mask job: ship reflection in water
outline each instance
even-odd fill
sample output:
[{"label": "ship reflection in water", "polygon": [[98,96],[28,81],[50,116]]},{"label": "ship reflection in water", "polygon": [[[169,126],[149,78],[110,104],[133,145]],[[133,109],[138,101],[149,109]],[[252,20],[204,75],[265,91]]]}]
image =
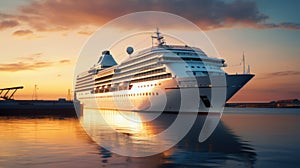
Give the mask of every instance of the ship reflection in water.
[{"label": "ship reflection in water", "polygon": [[[36,168],[42,167],[47,168],[87,167],[132,168],[196,167],[288,167],[299,167],[300,163],[300,135],[299,131],[300,123],[300,109],[226,108],[221,120],[211,136],[205,141],[201,143],[197,140],[206,115],[198,115],[192,128],[186,136],[167,151],[148,157],[129,157],[119,155],[103,147],[102,143],[110,142],[112,147],[127,145],[123,149],[133,153],[137,150],[143,150],[147,152],[155,151],[155,148],[172,143],[172,135],[160,139],[159,143],[155,143],[158,139],[151,140],[146,138],[162,132],[175,120],[177,114],[163,114],[151,122],[137,122],[144,120],[151,121],[148,115],[146,119],[144,114],[131,112],[123,113],[116,111],[90,111],[80,119],[88,133],[93,136],[88,136],[76,118],[50,117],[0,117],[0,168],[21,168],[25,167]],[[104,123],[95,119],[100,113],[106,118],[105,122],[111,123],[110,128]],[[135,124],[126,119],[131,119]]]},{"label": "ship reflection in water", "polygon": [[[101,110],[85,109],[80,120],[85,130],[96,143],[102,146],[100,150],[104,158],[104,162],[107,162],[112,168],[115,163],[109,163],[110,158],[116,156],[120,158],[127,158],[132,162],[136,162],[147,163],[142,167],[158,167],[162,166],[181,167],[195,167],[199,166],[210,167],[226,166],[230,167],[235,166],[251,167],[256,162],[256,154],[251,145],[241,139],[227,128],[221,121],[211,136],[205,141],[201,143],[198,141],[200,132],[207,116],[205,115],[198,115],[194,124],[190,130],[182,140],[175,144],[173,138],[177,136],[175,132],[162,136],[154,136],[162,133],[169,128],[176,118],[178,114],[162,113],[161,115],[137,112],[125,112],[110,110]],[[157,152],[155,156],[141,157],[126,157],[115,154],[113,152],[131,155],[135,153],[151,154]],[[173,147],[168,150],[158,153],[159,150],[166,146]],[[156,118],[150,122],[150,119]],[[114,158],[112,162],[116,161]]]}]

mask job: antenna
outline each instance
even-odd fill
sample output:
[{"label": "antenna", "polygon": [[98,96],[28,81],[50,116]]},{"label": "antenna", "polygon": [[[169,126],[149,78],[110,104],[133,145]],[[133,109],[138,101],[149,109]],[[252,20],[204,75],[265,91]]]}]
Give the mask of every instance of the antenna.
[{"label": "antenna", "polygon": [[162,33],[159,32],[159,28],[157,27],[155,34],[156,32],[156,36],[151,36],[152,40],[152,47],[153,45],[153,39],[155,38],[157,40],[158,44],[158,46],[161,46],[165,44],[164,37],[160,35]]},{"label": "antenna", "polygon": [[246,74],[245,63],[245,59],[244,50],[243,52],[243,56],[242,60],[243,66],[243,74]]},{"label": "antenna", "polygon": [[38,98],[37,92],[38,88],[36,84],[34,86],[33,96],[32,94],[32,100],[37,100]]},{"label": "antenna", "polygon": [[250,74],[250,65],[248,63],[248,68],[247,73]]},{"label": "antenna", "polygon": [[71,101],[71,93],[70,89],[68,89],[67,100],[70,101]]}]

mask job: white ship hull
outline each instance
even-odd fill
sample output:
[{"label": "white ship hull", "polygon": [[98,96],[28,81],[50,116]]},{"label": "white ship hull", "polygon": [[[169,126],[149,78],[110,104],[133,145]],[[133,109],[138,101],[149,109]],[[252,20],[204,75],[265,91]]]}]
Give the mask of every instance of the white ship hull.
[{"label": "white ship hull", "polygon": [[[84,108],[99,109],[109,109],[114,110],[127,111],[170,112],[217,112],[224,107],[224,103],[229,99],[251,79],[255,75],[247,74],[240,75],[227,75],[225,80],[219,78],[223,77],[211,77],[211,79],[207,77],[198,77],[192,80],[197,81],[197,86],[182,86],[178,85],[179,79],[171,79],[137,83],[133,85],[132,89],[130,90],[119,91],[93,94],[89,92],[78,94],[77,95],[78,100],[80,101]],[[212,89],[218,89],[219,93],[212,99]],[[180,81],[191,81],[191,78],[180,79]],[[215,81],[215,85],[211,85],[212,81]],[[141,88],[138,86],[147,86]]]},{"label": "white ship hull", "polygon": [[229,99],[251,79],[254,75],[250,74],[230,75],[224,72],[222,68],[226,67],[225,60],[218,58],[209,58],[201,49],[184,45],[166,45],[162,35],[157,31],[155,36],[150,37],[157,39],[158,45],[156,45],[132,55],[133,49],[129,47],[127,50],[130,56],[118,65],[109,51],[103,51],[102,55],[97,63],[87,71],[77,75],[77,79],[75,87],[75,98],[86,108],[124,110],[130,111],[173,112],[219,112],[223,109],[225,102]]}]

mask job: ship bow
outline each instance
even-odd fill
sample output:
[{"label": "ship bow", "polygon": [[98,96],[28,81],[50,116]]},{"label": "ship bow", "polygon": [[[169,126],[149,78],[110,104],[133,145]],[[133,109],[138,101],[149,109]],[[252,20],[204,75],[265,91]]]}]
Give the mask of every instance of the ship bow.
[{"label": "ship bow", "polygon": [[254,77],[254,74],[237,74],[235,75],[226,75],[227,91],[226,101],[228,100],[238,91],[250,80]]}]

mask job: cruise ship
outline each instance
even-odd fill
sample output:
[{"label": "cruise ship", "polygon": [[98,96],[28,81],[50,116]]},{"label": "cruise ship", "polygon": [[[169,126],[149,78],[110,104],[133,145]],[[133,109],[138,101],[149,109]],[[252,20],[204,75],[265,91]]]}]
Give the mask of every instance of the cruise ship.
[{"label": "cruise ship", "polygon": [[77,100],[82,104],[84,108],[103,109],[134,111],[154,111],[176,112],[180,111],[185,112],[209,112],[213,108],[217,110],[216,106],[220,107],[224,107],[225,102],[228,100],[250,80],[254,75],[249,73],[237,74],[227,74],[223,69],[226,65],[224,59],[208,57],[205,52],[198,48],[185,45],[167,45],[163,35],[157,30],[154,36],[151,36],[152,40],[156,40],[157,44],[136,53],[135,54],[132,47],[127,47],[128,58],[118,64],[108,50],[102,52],[98,62],[88,70],[77,75],[75,86],[75,100]]}]

